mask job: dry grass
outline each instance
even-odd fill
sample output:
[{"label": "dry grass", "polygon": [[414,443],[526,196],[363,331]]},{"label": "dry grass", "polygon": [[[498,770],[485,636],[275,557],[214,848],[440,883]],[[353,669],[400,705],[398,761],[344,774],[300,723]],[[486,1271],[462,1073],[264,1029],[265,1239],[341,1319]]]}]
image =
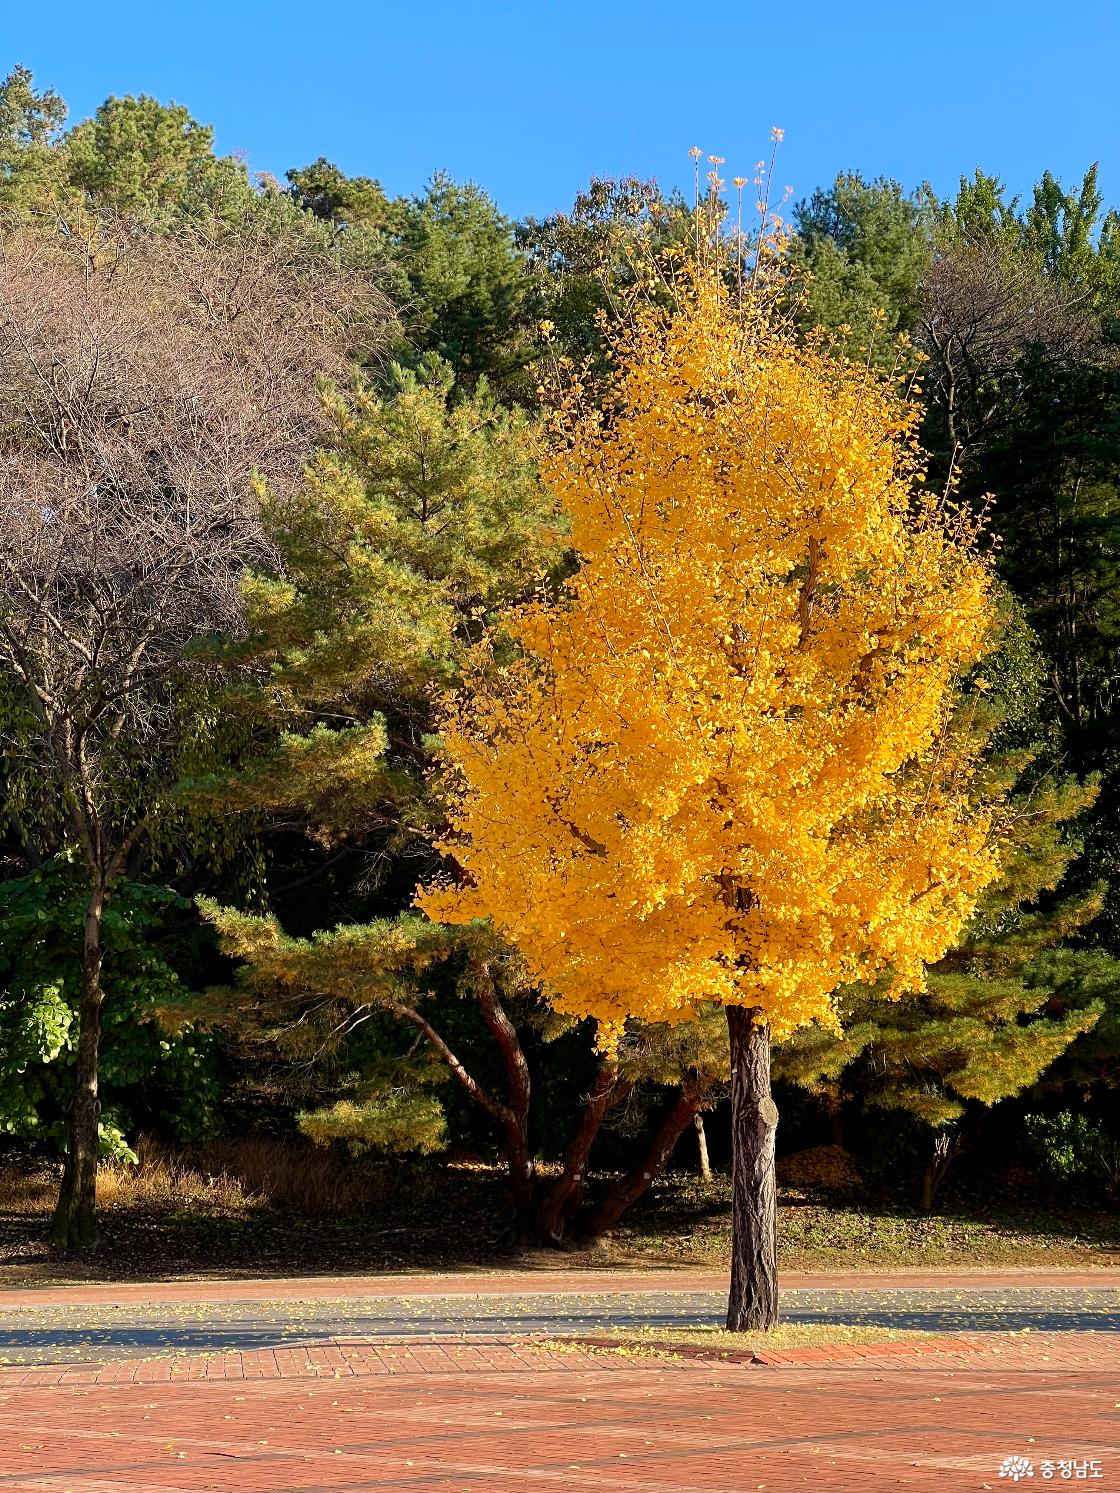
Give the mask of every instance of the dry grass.
[{"label": "dry grass", "polygon": [[[100,1171],[102,1246],[89,1260],[62,1261],[46,1246],[46,1226],[56,1199],[59,1165],[10,1151],[0,1164],[0,1287],[20,1280],[133,1279],[196,1274],[292,1274],[521,1266],[537,1269],[676,1267],[726,1269],[730,1239],[728,1179],[719,1175],[707,1183],[672,1173],[597,1248],[570,1252],[526,1249],[512,1227],[502,1170],[463,1160],[419,1164],[348,1156],[303,1140],[260,1136],[215,1142],[178,1152],[141,1142],[139,1166],[103,1165]],[[1120,1267],[1120,1214],[987,1204],[931,1217],[870,1201],[814,1202],[785,1188],[779,1213],[779,1257],[782,1270],[892,1270],[902,1268],[1065,1266]]]},{"label": "dry grass", "polygon": [[154,1211],[169,1213],[187,1211],[204,1216],[219,1216],[242,1213],[265,1203],[264,1197],[247,1188],[242,1178],[223,1167],[201,1166],[162,1151],[153,1145],[141,1143],[138,1153],[141,1159],[137,1165],[113,1161],[101,1163],[98,1170],[97,1199],[99,1207],[109,1212]]},{"label": "dry grass", "polygon": [[[137,1146],[139,1164],[103,1161],[98,1169],[97,1194],[99,1207],[109,1214],[155,1214],[164,1216],[235,1217],[271,1210],[309,1217],[342,1217],[355,1215],[379,1203],[386,1189],[383,1168],[372,1162],[344,1158],[309,1144],[261,1137],[215,1141],[177,1154],[145,1138]],[[0,1213],[28,1216],[49,1214],[57,1192],[57,1171],[46,1166],[0,1170]]]},{"label": "dry grass", "polygon": [[191,1153],[192,1164],[240,1185],[250,1206],[261,1205],[310,1217],[344,1217],[362,1213],[380,1204],[389,1186],[387,1165],[371,1157],[355,1158],[307,1142],[254,1137],[216,1141]]},{"label": "dry grass", "polygon": [[58,1182],[55,1174],[44,1167],[31,1171],[13,1167],[0,1169],[0,1214],[37,1216],[49,1213],[57,1196]]}]

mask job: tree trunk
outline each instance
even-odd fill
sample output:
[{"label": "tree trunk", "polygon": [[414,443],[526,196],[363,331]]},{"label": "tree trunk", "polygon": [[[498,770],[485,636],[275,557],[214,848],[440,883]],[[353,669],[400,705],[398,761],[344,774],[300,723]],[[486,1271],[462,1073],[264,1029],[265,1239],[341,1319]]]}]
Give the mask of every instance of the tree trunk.
[{"label": "tree trunk", "polygon": [[68,1148],[60,1191],[49,1234],[50,1243],[67,1251],[90,1248],[97,1243],[96,1212],[96,1179],[99,1143],[99,1120],[98,1067],[103,995],[100,976],[103,962],[102,920],[107,897],[107,888],[102,880],[90,893],[84,922],[79,1027],[73,1094],[68,1112]]},{"label": "tree trunk", "polygon": [[704,1102],[706,1089],[684,1089],[664,1117],[641,1164],[621,1179],[589,1214],[581,1226],[581,1231],[593,1238],[609,1230],[627,1208],[651,1186],[663,1169],[680,1137]]},{"label": "tree trunk", "polygon": [[703,1180],[707,1181],[711,1179],[711,1167],[703,1114],[698,1111],[693,1118],[693,1123],[697,1133],[699,1174]]},{"label": "tree trunk", "polygon": [[547,1243],[559,1244],[563,1236],[563,1218],[566,1210],[578,1200],[583,1190],[587,1161],[594,1141],[608,1111],[631,1091],[634,1083],[620,1077],[617,1065],[605,1062],[598,1070],[593,1088],[584,1107],[578,1127],[565,1152],[562,1174],[543,1198],[537,1212],[537,1229]]},{"label": "tree trunk", "polygon": [[936,1156],[932,1156],[923,1174],[922,1182],[920,1204],[922,1211],[926,1213],[932,1213],[936,1193],[938,1164]]},{"label": "tree trunk", "polygon": [[730,1331],[770,1330],[778,1321],[775,1142],[778,1113],[771,1094],[769,1028],[754,1010],[731,1006],[727,1008],[730,1048],[733,1205],[731,1278],[727,1325]]},{"label": "tree trunk", "polygon": [[829,1094],[826,1099],[826,1106],[829,1123],[831,1144],[846,1150],[846,1141],[843,1111],[843,1100],[836,1094]]},{"label": "tree trunk", "polygon": [[472,965],[471,972],[475,995],[483,1018],[498,1046],[507,1078],[509,1099],[503,1124],[505,1153],[514,1206],[521,1226],[531,1232],[534,1221],[534,1166],[528,1139],[531,1080],[527,1061],[516,1030],[499,998],[489,965],[481,960]]},{"label": "tree trunk", "polygon": [[943,1131],[935,1136],[932,1154],[923,1176],[921,1194],[921,1209],[928,1214],[933,1211],[937,1193],[952,1162],[959,1153],[960,1147],[960,1138]]},{"label": "tree trunk", "polygon": [[533,1219],[534,1191],[534,1165],[529,1149],[524,1125],[515,1121],[506,1127],[504,1148],[512,1198],[518,1221],[522,1229],[531,1232]]},{"label": "tree trunk", "polygon": [[527,1066],[515,1032],[492,990],[488,1003],[479,997],[492,1033],[496,1024],[503,1034],[503,1056],[507,1058],[507,1073],[512,1069],[517,1078],[510,1104],[501,1103],[477,1082],[442,1036],[418,1010],[403,1004],[390,1007],[395,1016],[416,1025],[465,1090],[500,1126],[502,1154],[506,1162],[513,1200],[520,1225],[528,1230],[532,1226],[533,1166],[528,1144],[529,1079]]}]

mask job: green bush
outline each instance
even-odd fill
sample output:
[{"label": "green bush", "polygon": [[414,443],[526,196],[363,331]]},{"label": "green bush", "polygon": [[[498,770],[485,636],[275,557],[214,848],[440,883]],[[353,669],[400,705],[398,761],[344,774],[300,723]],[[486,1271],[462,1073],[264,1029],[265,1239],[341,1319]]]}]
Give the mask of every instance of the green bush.
[{"label": "green bush", "polygon": [[1079,1187],[1103,1188],[1110,1194],[1115,1194],[1120,1186],[1120,1144],[1100,1122],[1084,1114],[1064,1110],[1056,1114],[1028,1114],[1023,1118],[1028,1147],[1040,1169],[1055,1183]]},{"label": "green bush", "polygon": [[[181,1142],[204,1140],[218,1132],[220,1099],[214,1038],[186,1023],[167,1030],[159,1022],[160,1009],[178,1004],[184,987],[160,936],[169,913],[188,910],[190,903],[166,888],[121,881],[104,916],[105,957],[102,980],[105,990],[100,1088],[103,1106],[99,1129],[100,1154],[120,1160],[136,1160],[128,1138],[141,1123]],[[0,882],[0,1136],[33,1141],[64,1150],[66,1108],[71,1096],[76,1043],[84,888],[68,857],[60,856],[24,877]]]}]

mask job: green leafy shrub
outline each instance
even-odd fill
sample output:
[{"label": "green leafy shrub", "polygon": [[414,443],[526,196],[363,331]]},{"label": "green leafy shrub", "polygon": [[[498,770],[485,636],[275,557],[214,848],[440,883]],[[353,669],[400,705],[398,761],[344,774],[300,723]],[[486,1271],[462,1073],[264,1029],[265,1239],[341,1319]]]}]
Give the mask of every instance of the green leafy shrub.
[{"label": "green leafy shrub", "polygon": [[[159,938],[168,913],[191,905],[167,888],[120,882],[104,916],[106,998],[100,1086],[103,1107],[99,1127],[100,1154],[121,1161],[136,1161],[127,1137],[139,1118],[181,1142],[207,1139],[219,1129],[219,1094],[213,1038],[186,1023],[165,1030],[159,1012],[182,1002],[184,987]],[[0,884],[0,1135],[39,1141],[61,1150],[65,1143],[65,1111],[72,1089],[72,1070],[76,1045],[84,891],[69,858],[60,855],[27,875]]]},{"label": "green leafy shrub", "polygon": [[1084,1114],[1064,1110],[1056,1114],[1028,1114],[1023,1118],[1028,1148],[1041,1170],[1052,1182],[1079,1187],[1103,1187],[1111,1196],[1120,1191],[1120,1142],[1113,1138],[1100,1122]]}]

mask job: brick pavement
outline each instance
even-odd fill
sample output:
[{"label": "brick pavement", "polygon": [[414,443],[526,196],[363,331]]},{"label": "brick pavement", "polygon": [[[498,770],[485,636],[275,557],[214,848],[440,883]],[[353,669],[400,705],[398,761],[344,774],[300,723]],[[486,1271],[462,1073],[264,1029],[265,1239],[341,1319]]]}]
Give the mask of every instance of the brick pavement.
[{"label": "brick pavement", "polygon": [[[323,1335],[318,1317],[306,1341],[176,1356],[54,1363],[0,1370],[0,1493],[359,1493],[363,1490],[502,1492],[543,1488],[654,1493],[741,1493],[745,1490],[999,1489],[999,1462],[1011,1453],[1030,1456],[1040,1471],[1027,1486],[1040,1487],[1042,1459],[1095,1459],[1105,1474],[1093,1485],[1120,1490],[1120,1358],[1117,1332],[1079,1330],[1097,1323],[1084,1314],[1061,1331],[946,1332],[933,1343],[896,1342],[764,1352],[763,1362],[631,1356],[477,1331],[441,1340]],[[671,1292],[721,1289],[722,1278],[705,1272],[543,1272],[431,1277],[345,1277],[313,1282],[189,1282],[2,1293],[0,1301],[56,1319],[87,1301],[129,1307],[215,1303],[210,1311],[237,1313],[224,1303],[332,1301],[345,1296],[440,1298],[486,1293]],[[788,1287],[989,1290],[1114,1285],[1116,1272],[983,1272],[785,1277]]]},{"label": "brick pavement", "polygon": [[1105,1475],[1094,1486],[1120,1488],[1120,1369],[1109,1333],[978,1335],[915,1352],[872,1350],[857,1363],[831,1349],[828,1360],[788,1351],[776,1366],[627,1357],[498,1340],[433,1343],[348,1342],[234,1354],[0,1372],[0,1491],[15,1493],[343,1493],[378,1490],[504,1493],[535,1488],[656,1493],[741,1493],[745,1490],[982,1489],[1009,1486],[997,1476],[1004,1456],[1097,1459]]}]

